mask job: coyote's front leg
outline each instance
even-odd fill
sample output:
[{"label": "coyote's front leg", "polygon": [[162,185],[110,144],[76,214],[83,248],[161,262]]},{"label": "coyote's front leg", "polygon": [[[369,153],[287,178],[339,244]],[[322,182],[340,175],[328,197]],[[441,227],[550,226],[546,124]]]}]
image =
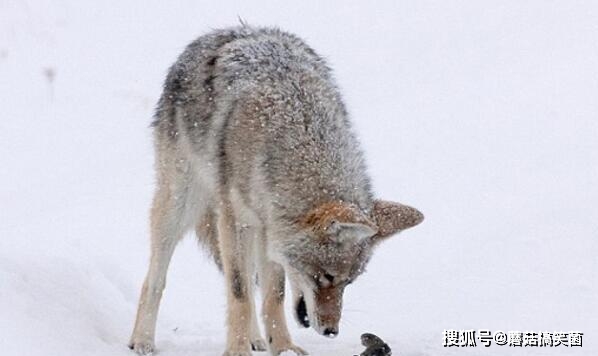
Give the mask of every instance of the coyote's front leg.
[{"label": "coyote's front leg", "polygon": [[246,239],[242,239],[231,205],[224,203],[220,212],[218,221],[219,243],[226,283],[227,297],[227,344],[224,356],[251,356],[250,329],[252,309],[250,295],[251,291],[248,264],[248,248]]},{"label": "coyote's front leg", "polygon": [[151,216],[151,256],[150,263],[139,301],[135,325],[129,344],[130,348],[140,355],[148,355],[154,352],[154,338],[158,311],[163,291],[165,287],[168,266],[177,243],[183,234],[185,222],[181,219],[180,206],[184,206],[187,198],[183,196],[178,202],[172,198],[177,195],[178,189],[172,189],[168,184],[158,188],[154,197]]},{"label": "coyote's front leg", "polygon": [[306,351],[299,347],[294,345],[288,332],[284,310],[285,282],[285,277],[283,268],[278,264],[271,262],[266,262],[262,270],[263,281],[262,285],[263,303],[262,313],[264,322],[268,347],[271,354],[276,356],[285,351],[292,351],[298,355],[309,355]]}]

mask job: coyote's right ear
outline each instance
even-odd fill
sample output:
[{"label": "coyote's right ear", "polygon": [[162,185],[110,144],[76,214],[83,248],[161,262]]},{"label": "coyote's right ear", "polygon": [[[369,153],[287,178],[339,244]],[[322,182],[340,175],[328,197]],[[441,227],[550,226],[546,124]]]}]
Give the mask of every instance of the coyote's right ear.
[{"label": "coyote's right ear", "polygon": [[371,238],[377,240],[385,238],[401,231],[417,225],[422,222],[424,218],[423,214],[416,209],[409,206],[398,203],[380,200],[375,200],[372,215],[378,227],[378,233]]}]

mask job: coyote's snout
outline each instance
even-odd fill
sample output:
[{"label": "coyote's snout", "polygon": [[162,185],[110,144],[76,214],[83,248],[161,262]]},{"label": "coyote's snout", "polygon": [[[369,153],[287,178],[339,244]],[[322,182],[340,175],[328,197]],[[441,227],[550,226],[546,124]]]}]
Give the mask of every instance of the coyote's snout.
[{"label": "coyote's snout", "polygon": [[[322,335],[333,337],[338,335],[344,289],[363,272],[376,246],[387,237],[422,222],[424,216],[416,209],[397,203],[374,199],[358,142],[352,131],[344,105],[325,62],[299,38],[276,29],[258,29],[243,27],[215,31],[192,42],[170,70],[159,103],[154,124],[157,182],[151,214],[151,261],[142,291],[130,347],[141,355],[153,352],[156,318],[170,260],[177,241],[192,228],[224,272],[228,302],[226,356],[249,356],[252,350],[266,351],[275,356],[287,349],[301,355],[307,353],[291,341],[284,314],[285,280],[289,281],[293,295],[294,314],[300,325],[313,328]],[[254,301],[255,280],[259,281],[263,299],[261,312],[266,338],[261,338]]]}]

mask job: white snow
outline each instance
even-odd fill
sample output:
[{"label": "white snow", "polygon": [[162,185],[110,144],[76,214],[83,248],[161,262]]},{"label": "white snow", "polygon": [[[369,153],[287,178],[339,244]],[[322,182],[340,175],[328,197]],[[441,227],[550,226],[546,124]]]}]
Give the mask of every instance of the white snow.
[{"label": "white snow", "polygon": [[[262,2],[152,1],[100,2],[8,0],[0,3],[0,265],[0,349],[3,356],[78,355],[132,355],[126,347],[148,258],[148,214],[153,186],[151,133],[148,127],[166,70],[190,40],[210,29],[237,23],[237,15],[254,25],[277,25],[303,37],[332,64],[365,149],[378,195],[414,205],[426,214],[425,223],[381,245],[365,275],[347,290],[341,334],[334,341],[288,323],[297,343],[315,355],[353,355],[363,351],[358,335],[370,331],[382,337],[400,356],[473,355],[598,355],[598,3],[587,1],[326,1]],[[160,355],[220,355],[224,349],[224,285],[217,270],[190,237],[177,248],[158,321],[157,344]],[[443,329],[483,329],[510,331],[584,331],[583,348],[513,348],[502,346],[449,349],[442,347]]]}]

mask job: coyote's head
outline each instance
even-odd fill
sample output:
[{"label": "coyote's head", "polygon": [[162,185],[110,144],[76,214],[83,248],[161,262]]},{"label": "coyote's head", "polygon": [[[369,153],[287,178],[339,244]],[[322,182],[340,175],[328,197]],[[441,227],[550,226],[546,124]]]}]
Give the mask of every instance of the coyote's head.
[{"label": "coyote's head", "polygon": [[294,304],[296,320],[304,327],[312,326],[317,332],[325,336],[334,337],[338,334],[341,314],[343,293],[346,286],[353,282],[363,271],[372,254],[373,247],[382,240],[396,233],[419,224],[423,220],[423,216],[418,210],[398,203],[376,200],[371,211],[365,213],[355,205],[341,202],[326,203],[311,210],[296,223],[297,234],[281,247],[282,262],[294,293]]}]

